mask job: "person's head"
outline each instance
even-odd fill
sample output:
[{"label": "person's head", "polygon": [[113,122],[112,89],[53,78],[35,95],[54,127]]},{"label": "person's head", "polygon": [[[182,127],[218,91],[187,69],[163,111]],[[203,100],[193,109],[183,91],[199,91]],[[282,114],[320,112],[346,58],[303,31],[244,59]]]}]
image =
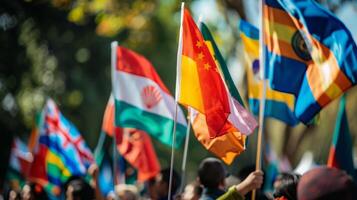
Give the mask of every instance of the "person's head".
[{"label": "person's head", "polygon": [[23,200],[44,200],[48,199],[48,197],[43,187],[38,184],[32,183],[26,183],[23,187],[21,194]]},{"label": "person's head", "polygon": [[[170,168],[166,168],[166,169],[161,170],[159,174],[156,177],[156,184],[155,186],[158,198],[163,198],[168,196],[169,185],[170,173]],[[179,174],[174,170],[173,171],[171,194],[174,195],[180,186],[181,181],[180,178]]]},{"label": "person's head", "polygon": [[318,167],[309,171],[302,176],[298,184],[297,190],[297,194],[298,200],[337,200],[341,199],[348,200],[357,199],[356,192],[356,187],[351,177],[347,175],[344,171],[334,168]]},{"label": "person's head", "polygon": [[20,192],[16,190],[12,189],[10,189],[7,193],[5,197],[5,199],[10,200],[20,200],[21,198]]},{"label": "person's head", "polygon": [[278,199],[283,197],[288,200],[296,200],[297,198],[297,193],[296,195],[297,187],[298,183],[301,176],[297,174],[293,173],[282,173],[278,175],[274,183],[274,193],[273,195],[275,199]]},{"label": "person's head", "polygon": [[194,182],[187,185],[186,186],[182,195],[182,200],[197,200],[201,197],[203,190],[199,183],[195,182]]},{"label": "person's head", "polygon": [[68,182],[67,180],[65,195],[66,193],[66,199],[69,200],[91,200],[95,198],[94,191],[93,189],[83,178],[79,177],[72,177]]},{"label": "person's head", "polygon": [[226,168],[220,160],[216,158],[211,157],[203,160],[201,162],[199,166],[198,173],[198,178],[201,185],[205,188],[210,188],[214,189],[219,188],[223,189],[225,185],[225,181],[224,181],[227,174]]},{"label": "person's head", "polygon": [[132,185],[122,184],[120,184],[115,187],[115,191],[118,195],[120,200],[135,200],[139,199],[138,190],[136,186]]}]

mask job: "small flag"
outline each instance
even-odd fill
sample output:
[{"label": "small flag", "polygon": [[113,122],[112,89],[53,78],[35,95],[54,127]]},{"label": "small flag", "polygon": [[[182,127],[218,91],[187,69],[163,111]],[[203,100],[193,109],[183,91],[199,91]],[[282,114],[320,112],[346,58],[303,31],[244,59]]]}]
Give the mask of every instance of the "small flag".
[{"label": "small flag", "polygon": [[161,170],[159,162],[153,146],[150,137],[143,131],[127,128],[125,128],[120,131],[116,132],[117,142],[117,147],[122,157],[136,169],[138,173],[137,176],[137,182],[144,182],[156,176]]},{"label": "small flag", "polygon": [[[259,30],[255,27],[242,19],[239,24],[240,35],[242,39],[244,47],[244,56],[246,64],[246,68],[248,85],[248,96],[250,109],[255,115],[259,115],[259,108],[260,96],[263,86],[262,80],[260,76],[259,55]],[[299,121],[294,114],[295,98],[293,94],[285,93],[277,91],[272,89],[268,83],[266,90],[265,108],[264,115],[267,117],[271,117],[277,119],[286,123],[292,126],[297,125]]]},{"label": "small flag", "polygon": [[85,175],[90,164],[94,162],[92,154],[81,135],[71,122],[68,121],[61,113],[53,100],[48,99],[42,113],[42,118],[38,128],[39,134],[37,145],[34,148],[34,161],[30,168],[29,179],[30,180],[43,186],[48,194],[59,197],[61,191],[61,187],[68,179],[70,177],[74,175],[81,176]]},{"label": "small flag", "polygon": [[264,0],[264,28],[265,62],[272,88],[284,92],[290,93],[296,95],[295,116],[304,123],[309,123],[320,110],[352,86],[356,84],[357,76],[357,47],[352,37],[350,32],[338,18],[314,1],[312,0],[283,0],[279,1],[271,0]]},{"label": "small flag", "polygon": [[352,140],[349,128],[346,111],[345,104],[346,106],[345,94],[341,98],[334,132],[327,165],[329,167],[333,167],[344,170],[356,180],[357,176],[356,176],[354,164],[353,159],[353,151]]},{"label": "small flag", "polygon": [[201,33],[190,15],[189,11],[185,9],[183,17],[182,32],[182,46],[181,65],[178,66],[177,81],[177,99],[179,103],[191,107],[205,116],[205,122],[210,138],[214,138],[228,133],[227,127],[232,125],[238,129],[243,134],[248,135],[253,132],[257,125],[255,119],[250,117],[249,113],[245,111],[242,105],[236,100],[232,98],[223,80],[218,67]]},{"label": "small flag", "polygon": [[26,144],[22,142],[19,138],[16,137],[13,142],[11,150],[10,158],[9,163],[9,167],[7,171],[6,178],[11,184],[13,186],[19,189],[25,184],[26,176],[27,178],[30,168],[31,164],[33,161],[33,156],[31,152],[29,150]]},{"label": "small flag", "polygon": [[[172,133],[174,124],[176,103],[169,91],[163,83],[150,62],[142,56],[130,50],[120,47],[114,49],[116,52],[116,64],[113,70],[113,92],[115,108],[115,126],[125,128],[133,128],[144,131],[165,144],[171,146],[172,142]],[[180,108],[178,108],[176,134],[176,147],[180,146],[186,134],[187,123],[182,111]]]}]

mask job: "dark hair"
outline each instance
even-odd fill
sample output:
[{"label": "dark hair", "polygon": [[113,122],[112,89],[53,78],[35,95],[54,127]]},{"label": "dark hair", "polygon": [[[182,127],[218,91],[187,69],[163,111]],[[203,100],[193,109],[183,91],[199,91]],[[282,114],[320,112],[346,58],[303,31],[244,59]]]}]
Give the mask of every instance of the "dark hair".
[{"label": "dark hair", "polygon": [[212,158],[207,158],[202,161],[199,166],[198,172],[198,176],[201,184],[206,188],[218,188],[219,184],[225,179],[227,173],[225,168],[223,164],[219,159],[214,158],[210,157]]},{"label": "dark hair", "polygon": [[88,200],[95,199],[94,190],[83,178],[79,177],[74,177],[70,178],[66,185],[66,189],[67,191],[69,186],[73,187],[73,191],[72,194],[74,199],[84,199]]},{"label": "dark hair", "polygon": [[280,181],[280,185],[275,188],[275,190],[273,194],[274,198],[283,197],[283,196],[289,200],[296,200],[297,198],[297,186],[300,179],[301,175],[300,175],[293,173],[282,173],[277,176],[276,181]]},{"label": "dark hair", "polygon": [[[181,179],[178,173],[174,170],[173,169],[172,184],[172,194],[175,194],[179,187],[181,183]],[[168,187],[169,187],[170,172],[170,168],[167,168],[160,171],[160,172],[162,176],[162,181],[166,183],[167,183]]]}]

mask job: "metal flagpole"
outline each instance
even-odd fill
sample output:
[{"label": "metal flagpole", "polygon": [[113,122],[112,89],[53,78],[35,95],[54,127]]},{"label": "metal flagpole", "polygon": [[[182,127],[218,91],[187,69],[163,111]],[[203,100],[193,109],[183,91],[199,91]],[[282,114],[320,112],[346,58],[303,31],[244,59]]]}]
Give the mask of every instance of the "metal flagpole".
[{"label": "metal flagpole", "polygon": [[[265,57],[263,48],[264,42],[263,44],[264,36],[264,30],[265,26],[264,21],[264,14],[263,1],[265,0],[260,0],[259,3],[260,3],[259,7],[261,16],[260,17],[260,22],[259,43],[259,56],[260,54],[259,64],[261,72],[262,77],[261,77],[263,84],[262,90],[260,94],[261,96],[260,106],[259,111],[259,124],[260,124],[258,132],[257,141],[256,165],[256,170],[260,170],[261,169],[261,165],[262,159],[261,161],[262,153],[262,142],[263,138],[264,122],[265,102],[266,96],[266,86],[265,71],[265,63],[264,61]],[[255,200],[256,193],[255,189],[252,193],[252,199]]]},{"label": "metal flagpole", "polygon": [[178,102],[179,90],[179,84],[180,72],[182,52],[182,28],[184,9],[184,2],[182,2],[181,5],[181,19],[180,23],[179,40],[177,56],[177,72],[176,76],[175,100],[176,104],[175,109],[174,124],[173,131],[172,136],[173,134],[172,141],[171,157],[170,170],[169,186],[168,195],[168,199],[171,200],[172,191],[171,186],[172,188],[172,179],[173,173],[174,155],[176,138],[176,127],[177,119],[178,105],[177,100]]},{"label": "metal flagpole", "polygon": [[[115,187],[118,183],[117,174],[117,157],[116,142],[117,144],[116,138],[116,134],[114,129],[113,132],[113,165],[114,183],[114,191],[115,199],[118,200],[120,199],[115,191]],[[116,68],[116,58],[118,42],[115,41],[111,43],[111,70],[112,80],[112,84],[115,84],[115,73],[114,75]],[[114,92],[116,91],[112,91],[112,94],[116,93]],[[115,119],[115,116],[114,117]]]},{"label": "metal flagpole", "polygon": [[180,189],[180,193],[182,193],[185,185],[186,179],[186,170],[187,156],[189,144],[190,134],[191,125],[190,118],[190,114],[188,114],[187,118],[188,124],[186,134],[184,150],[182,165],[182,176],[181,174],[182,180]]}]

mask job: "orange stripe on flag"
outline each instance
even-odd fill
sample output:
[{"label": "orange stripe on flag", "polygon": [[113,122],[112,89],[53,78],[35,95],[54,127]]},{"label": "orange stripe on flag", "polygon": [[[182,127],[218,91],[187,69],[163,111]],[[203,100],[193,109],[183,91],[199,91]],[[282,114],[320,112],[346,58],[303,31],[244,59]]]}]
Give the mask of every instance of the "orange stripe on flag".
[{"label": "orange stripe on flag", "polygon": [[315,62],[309,65],[307,71],[307,79],[311,89],[312,93],[320,106],[324,106],[328,104],[331,100],[336,98],[344,92],[347,88],[351,87],[351,83],[344,73],[340,69],[336,59],[333,53],[324,45],[320,43],[320,42],[313,38],[314,49],[312,55],[313,59]]}]

